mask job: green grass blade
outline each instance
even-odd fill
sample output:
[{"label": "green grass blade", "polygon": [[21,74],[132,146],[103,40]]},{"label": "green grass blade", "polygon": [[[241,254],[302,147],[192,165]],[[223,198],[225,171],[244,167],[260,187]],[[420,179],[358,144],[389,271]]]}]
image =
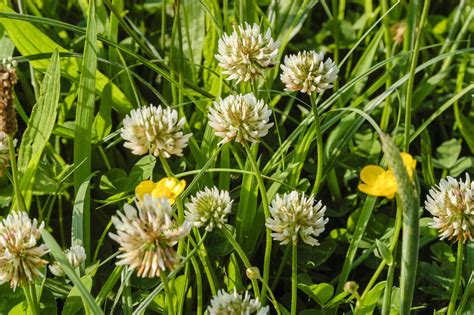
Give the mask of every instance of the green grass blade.
[{"label": "green grass blade", "polygon": [[23,135],[19,150],[18,167],[21,174],[20,186],[24,196],[27,208],[29,208],[32,196],[32,187],[34,179],[41,156],[51,135],[56,120],[60,91],[60,74],[59,55],[57,49],[52,55],[50,63],[43,79],[41,93],[36,105],[33,107],[26,131]]},{"label": "green grass blade", "polygon": [[[74,147],[74,165],[82,164],[76,170],[74,174],[74,184],[76,195],[79,193],[83,184],[90,175],[91,169],[91,136],[94,111],[97,58],[95,4],[95,0],[90,2],[84,51],[84,55],[82,63],[76,111]],[[90,257],[91,250],[90,245],[90,192],[88,186],[84,194],[82,208],[83,210],[82,215],[78,215],[73,218],[73,226],[78,226],[82,225],[82,230],[83,234],[82,241],[86,250],[87,256]]]},{"label": "green grass blade", "polygon": [[398,194],[402,203],[403,211],[402,233],[403,231],[402,242],[401,273],[400,286],[401,291],[400,310],[400,315],[409,314],[414,294],[418,261],[419,239],[419,211],[420,207],[418,195],[412,183],[409,178],[398,149],[394,142],[388,135],[380,134],[382,144],[382,148],[389,165],[393,171],[398,187]]},{"label": "green grass blade", "polygon": [[70,264],[67,258],[64,254],[61,248],[54,238],[50,233],[43,229],[42,233],[42,237],[45,243],[48,247],[55,260],[60,264],[64,271],[67,276],[78,289],[82,297],[83,301],[90,309],[94,315],[99,315],[104,314],[95,301],[76,273],[74,269]]},{"label": "green grass blade", "polygon": [[[68,51],[54,41],[32,24],[25,21],[33,19],[29,16],[14,14],[12,10],[4,4],[0,2],[0,22],[5,28],[10,38],[14,43],[19,52],[24,56],[45,53],[50,53],[56,49],[61,53]],[[79,82],[80,78],[78,61],[73,58],[61,58],[61,73],[63,77],[75,82]],[[117,86],[112,84],[113,107],[119,112],[124,113],[128,113],[132,107],[130,102]],[[110,81],[106,76],[99,71],[96,72],[96,86],[93,87],[100,93]],[[36,60],[31,62],[31,65],[37,70],[44,72],[48,65],[47,60]]]},{"label": "green grass blade", "polygon": [[352,263],[355,257],[358,247],[359,243],[363,236],[368,223],[373,211],[375,204],[377,198],[372,196],[367,196],[360,214],[348,249],[346,255],[342,270],[340,274],[337,288],[336,293],[342,292],[343,287],[346,281],[348,280],[349,274],[352,268]]}]

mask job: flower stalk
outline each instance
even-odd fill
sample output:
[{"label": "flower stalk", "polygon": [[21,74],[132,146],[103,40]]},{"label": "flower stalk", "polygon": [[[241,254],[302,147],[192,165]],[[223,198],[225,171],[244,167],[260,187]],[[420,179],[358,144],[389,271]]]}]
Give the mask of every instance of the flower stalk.
[{"label": "flower stalk", "polygon": [[9,149],[11,169],[12,175],[12,179],[15,193],[16,199],[18,205],[18,209],[21,211],[27,212],[27,209],[24,201],[19,182],[18,171],[17,165],[16,162],[16,156],[15,152],[13,135],[11,134],[7,134],[8,145]]},{"label": "flower stalk", "polygon": [[176,314],[174,311],[174,307],[173,303],[172,294],[169,285],[166,272],[162,272],[160,275],[161,280],[163,284],[164,289],[166,296],[166,302],[169,314]]},{"label": "flower stalk", "polygon": [[455,311],[456,302],[458,298],[461,286],[462,273],[463,259],[463,251],[464,245],[462,240],[462,236],[461,234],[461,239],[458,243],[457,253],[456,260],[456,267],[454,283],[450,300],[448,308],[447,315],[452,315],[456,312]]},{"label": "flower stalk", "polygon": [[319,191],[321,183],[324,164],[324,149],[323,145],[321,128],[320,123],[320,119],[317,107],[317,103],[314,95],[310,95],[314,117],[314,122],[316,131],[317,149],[317,168],[315,180],[311,193],[316,196]]},{"label": "flower stalk", "polygon": [[292,246],[292,280],[291,301],[291,313],[292,315],[296,315],[297,307],[297,282],[298,284],[297,275],[297,243],[293,241]]},{"label": "flower stalk", "polygon": [[[244,264],[245,268],[247,269],[251,267],[251,264],[243,250],[227,228],[228,227],[222,226],[221,230],[228,240],[232,245]],[[255,297],[260,298],[260,292],[258,284],[256,280],[254,279],[250,279],[251,281]]]},{"label": "flower stalk", "polygon": [[[267,192],[261,173],[254,156],[247,143],[244,140],[243,145],[245,149],[251,165],[256,177],[262,200],[262,206],[264,211],[265,219],[270,218],[270,213]],[[263,277],[263,281],[268,285],[269,277],[270,265],[272,246],[272,242],[271,229],[266,226],[265,251],[264,258]],[[266,286],[263,286],[261,295],[261,299],[263,303],[265,303],[267,290]]]}]

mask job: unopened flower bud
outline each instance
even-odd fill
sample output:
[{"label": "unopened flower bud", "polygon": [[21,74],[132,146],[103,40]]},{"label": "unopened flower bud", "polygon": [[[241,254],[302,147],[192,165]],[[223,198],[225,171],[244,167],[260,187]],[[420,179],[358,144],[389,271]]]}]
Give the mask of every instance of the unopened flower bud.
[{"label": "unopened flower bud", "polygon": [[254,266],[252,266],[246,269],[246,273],[247,277],[251,280],[256,280],[261,278],[260,272],[258,268]]},{"label": "unopened flower bud", "polygon": [[352,281],[349,281],[345,283],[343,288],[346,293],[352,294],[357,293],[359,286],[356,282]]}]

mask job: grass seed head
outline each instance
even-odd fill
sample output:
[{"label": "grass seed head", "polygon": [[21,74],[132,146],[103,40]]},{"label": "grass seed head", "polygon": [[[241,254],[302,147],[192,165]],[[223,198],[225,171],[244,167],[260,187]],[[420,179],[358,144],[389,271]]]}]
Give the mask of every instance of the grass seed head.
[{"label": "grass seed head", "polygon": [[14,86],[17,82],[16,66],[16,62],[10,58],[8,59],[4,59],[0,65],[0,131],[12,135],[16,133],[18,126],[16,116],[16,112],[13,98],[13,94]]}]

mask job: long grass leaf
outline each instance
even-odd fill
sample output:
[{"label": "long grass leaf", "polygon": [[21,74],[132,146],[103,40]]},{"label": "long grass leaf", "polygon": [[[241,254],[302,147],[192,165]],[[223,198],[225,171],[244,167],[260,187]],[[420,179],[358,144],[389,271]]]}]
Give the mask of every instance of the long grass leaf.
[{"label": "long grass leaf", "polygon": [[87,289],[84,285],[72,266],[70,264],[67,257],[64,254],[61,248],[54,238],[50,233],[43,229],[42,234],[42,238],[57,262],[60,264],[64,271],[67,276],[77,288],[79,291],[85,304],[88,306],[94,315],[99,315],[103,314],[102,310],[99,307]]},{"label": "long grass leaf", "polygon": [[[81,68],[81,72],[76,111],[74,147],[74,161],[75,165],[82,163],[74,173],[74,184],[76,195],[78,194],[83,184],[90,175],[91,169],[91,136],[94,111],[97,58],[95,1],[91,0],[89,7],[89,12],[87,26],[86,39],[84,49],[84,56]],[[78,226],[82,225],[82,240],[89,258],[91,252],[90,243],[90,192],[88,186],[83,196],[82,209],[82,214],[73,217],[73,221],[81,221],[79,222],[73,222],[73,226]]]},{"label": "long grass leaf", "polygon": [[18,166],[19,170],[22,175],[20,182],[20,186],[28,209],[31,201],[32,193],[32,186],[41,156],[51,135],[56,120],[60,91],[60,76],[59,55],[57,49],[51,57],[51,61],[46,71],[42,84],[41,93],[36,105],[33,108],[28,122],[28,126],[22,138],[19,151]]}]

